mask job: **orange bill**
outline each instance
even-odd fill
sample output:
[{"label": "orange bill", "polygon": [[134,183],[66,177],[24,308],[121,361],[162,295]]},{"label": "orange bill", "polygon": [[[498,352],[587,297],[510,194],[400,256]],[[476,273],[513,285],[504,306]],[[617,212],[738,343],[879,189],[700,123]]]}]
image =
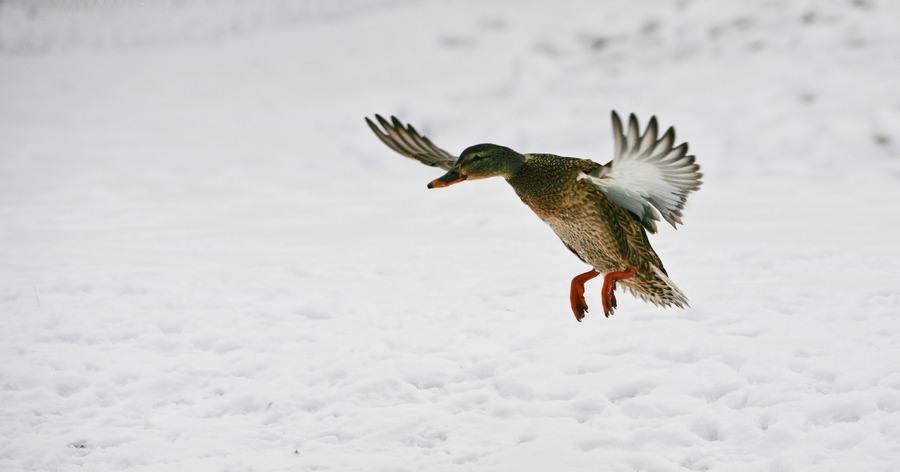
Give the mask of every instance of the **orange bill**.
[{"label": "orange bill", "polygon": [[443,188],[466,180],[467,176],[460,173],[458,167],[454,167],[443,176],[430,182],[427,187],[430,189],[433,188]]}]

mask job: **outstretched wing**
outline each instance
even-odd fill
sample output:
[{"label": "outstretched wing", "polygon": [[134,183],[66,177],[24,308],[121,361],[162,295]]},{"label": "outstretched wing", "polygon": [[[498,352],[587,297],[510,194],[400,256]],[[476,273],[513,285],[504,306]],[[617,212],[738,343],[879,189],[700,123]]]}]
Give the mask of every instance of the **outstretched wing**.
[{"label": "outstretched wing", "polygon": [[693,156],[687,155],[688,147],[686,142],[674,147],[675,133],[671,126],[659,140],[656,116],[652,117],[644,133],[640,134],[638,122],[634,114],[630,114],[627,132],[623,130],[622,122],[614,110],[612,120],[615,149],[614,160],[585,173],[578,179],[587,179],[602,190],[611,201],[634,214],[643,226],[651,233],[657,232],[656,222],[661,216],[674,227],[682,221],[684,205],[689,193],[698,189],[701,184],[701,174]]},{"label": "outstretched wing", "polygon": [[427,138],[421,135],[410,125],[404,125],[400,120],[393,116],[389,122],[376,113],[375,118],[382,127],[384,132],[366,116],[366,122],[371,129],[383,143],[398,153],[416,160],[426,165],[441,168],[449,171],[457,161],[457,157],[436,146]]}]

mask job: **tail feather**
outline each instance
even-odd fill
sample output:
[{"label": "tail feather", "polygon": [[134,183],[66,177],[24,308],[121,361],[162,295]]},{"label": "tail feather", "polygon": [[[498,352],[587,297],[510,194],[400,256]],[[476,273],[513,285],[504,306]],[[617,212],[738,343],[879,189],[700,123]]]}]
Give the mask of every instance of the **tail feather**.
[{"label": "tail feather", "polygon": [[684,294],[664,272],[654,265],[650,265],[654,273],[640,272],[633,277],[618,282],[634,295],[646,301],[662,307],[675,306],[681,308],[689,307],[688,299]]}]

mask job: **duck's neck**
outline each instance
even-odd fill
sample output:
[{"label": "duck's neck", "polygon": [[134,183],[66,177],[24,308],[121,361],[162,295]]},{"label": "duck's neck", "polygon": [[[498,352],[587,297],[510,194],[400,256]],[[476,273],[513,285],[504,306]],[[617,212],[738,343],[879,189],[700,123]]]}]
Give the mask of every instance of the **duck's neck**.
[{"label": "duck's neck", "polygon": [[505,159],[503,172],[501,175],[508,181],[515,178],[522,172],[528,159],[528,156],[510,150],[510,152]]}]

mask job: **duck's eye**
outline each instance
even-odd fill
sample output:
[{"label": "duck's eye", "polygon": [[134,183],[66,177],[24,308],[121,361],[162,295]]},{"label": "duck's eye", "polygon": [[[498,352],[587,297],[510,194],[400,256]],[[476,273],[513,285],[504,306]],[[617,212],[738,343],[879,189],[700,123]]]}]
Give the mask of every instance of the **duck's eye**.
[{"label": "duck's eye", "polygon": [[471,162],[474,162],[483,159],[488,156],[482,155],[475,155],[471,160]]}]

